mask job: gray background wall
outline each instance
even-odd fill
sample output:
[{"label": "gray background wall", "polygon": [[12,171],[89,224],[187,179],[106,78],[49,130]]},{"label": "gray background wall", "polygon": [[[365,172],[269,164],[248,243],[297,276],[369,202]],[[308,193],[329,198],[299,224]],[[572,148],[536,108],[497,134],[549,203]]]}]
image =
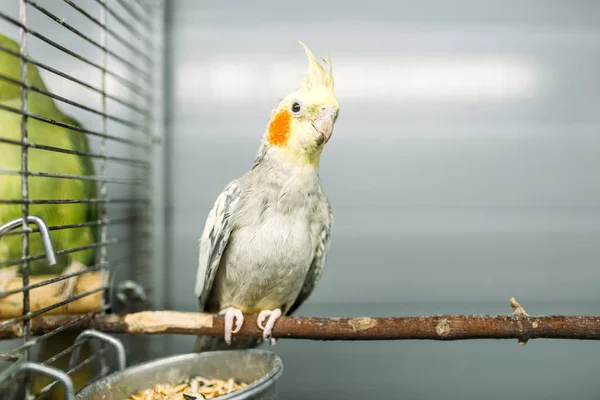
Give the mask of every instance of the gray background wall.
[{"label": "gray background wall", "polygon": [[[600,211],[599,149],[600,107],[600,3],[593,1],[401,1],[205,2],[171,1],[169,55],[171,72],[169,144],[171,235],[167,296],[169,308],[197,310],[192,290],[198,243],[206,214],[223,186],[249,168],[276,99],[295,89],[307,65],[298,38],[318,54],[331,53],[341,113],[333,137],[323,155],[321,173],[335,216],[332,246],[324,277],[300,314],[331,316],[511,312],[507,300],[514,295],[532,313],[597,314],[599,309]],[[457,398],[598,399],[598,345],[589,342],[533,341],[522,349],[513,341],[335,343],[282,340],[272,349],[283,357],[285,372],[281,384],[281,398]],[[192,338],[172,337],[167,352],[186,352],[192,348]]]}]

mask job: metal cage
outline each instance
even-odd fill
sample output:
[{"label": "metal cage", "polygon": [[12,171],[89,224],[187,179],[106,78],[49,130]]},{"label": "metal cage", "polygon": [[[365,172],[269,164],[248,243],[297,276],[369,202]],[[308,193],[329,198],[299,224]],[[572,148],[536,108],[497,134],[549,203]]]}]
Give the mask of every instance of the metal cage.
[{"label": "metal cage", "polygon": [[[18,51],[0,41],[0,87],[18,87],[18,96],[9,101],[0,93],[0,226],[0,301],[0,338],[13,338],[0,341],[0,388],[3,374],[19,363],[53,368],[58,360],[71,358],[90,337],[78,341],[48,357],[42,357],[40,348],[70,325],[34,336],[31,329],[36,317],[52,314],[80,313],[74,323],[114,309],[161,307],[162,303],[163,217],[163,72],[164,0],[125,0],[65,1],[4,0],[0,12],[0,33],[18,44]],[[95,365],[97,371],[85,384],[109,372],[112,352],[102,343],[90,343],[100,349],[62,372],[71,374],[86,365]],[[44,170],[41,159],[50,159],[52,165],[65,165],[91,160],[93,172],[74,173],[58,169]],[[95,187],[94,196],[70,196],[71,190],[57,190],[57,181]],[[32,390],[31,379],[25,377],[23,388],[27,397],[39,397],[50,390],[56,382],[53,378],[42,390]],[[83,251],[92,255],[88,264],[76,271],[69,268]],[[95,236],[85,244],[55,238],[68,237],[82,238],[86,228],[92,228]],[[5,73],[1,60],[18,59],[18,72]],[[127,348],[130,353],[141,354],[146,342],[138,339]],[[73,221],[68,207],[85,209],[85,218]],[[58,106],[58,118],[39,105],[48,100]],[[82,149],[81,143],[69,145],[60,139],[66,135],[73,140],[86,139],[90,147]],[[68,282],[74,282],[70,297],[63,298],[57,288],[68,288]],[[40,86],[30,77],[37,70],[44,84]],[[1,119],[18,122],[17,130]],[[8,161],[18,155],[18,167]],[[11,183],[17,190],[7,190]]]}]

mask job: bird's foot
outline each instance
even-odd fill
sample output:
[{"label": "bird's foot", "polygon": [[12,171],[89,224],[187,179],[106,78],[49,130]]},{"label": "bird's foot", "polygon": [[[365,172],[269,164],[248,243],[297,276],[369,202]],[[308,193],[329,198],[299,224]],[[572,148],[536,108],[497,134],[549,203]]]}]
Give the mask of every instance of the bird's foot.
[{"label": "bird's foot", "polygon": [[[259,328],[263,331],[263,341],[269,339],[271,345],[275,345],[276,339],[271,337],[273,328],[275,323],[279,317],[281,317],[282,313],[280,309],[275,309],[273,310],[264,310],[260,312],[257,318],[257,324]],[[266,318],[266,322],[263,326],[263,324]]]},{"label": "bird's foot", "polygon": [[18,276],[17,270],[19,266],[11,266],[13,267],[8,267],[0,268],[0,294],[6,292],[9,284],[12,279]]},{"label": "bird's foot", "polygon": [[[219,312],[220,315],[224,315],[225,319],[224,339],[227,344],[231,345],[232,334],[239,332],[243,324],[244,318],[243,313],[239,309],[232,307],[227,307]],[[235,321],[235,329],[233,327]]]},{"label": "bird's foot", "polygon": [[[65,301],[69,299],[73,296],[78,279],[80,275],[78,275],[58,282],[55,295],[60,298],[61,301]],[[61,275],[68,275],[83,271],[87,268],[84,265],[78,261],[73,261],[63,272]]]}]

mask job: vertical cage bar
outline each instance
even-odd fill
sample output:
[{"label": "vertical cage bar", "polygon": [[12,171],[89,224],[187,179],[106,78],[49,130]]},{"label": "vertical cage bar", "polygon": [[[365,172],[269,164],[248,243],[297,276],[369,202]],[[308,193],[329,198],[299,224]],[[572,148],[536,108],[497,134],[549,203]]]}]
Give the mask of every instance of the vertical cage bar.
[{"label": "vertical cage bar", "polygon": [[[26,0],[19,0],[19,18],[21,25],[19,29],[20,37],[20,74],[21,86],[20,90],[21,110],[21,139],[22,143],[21,152],[21,170],[24,172],[21,176],[21,196],[23,201],[21,205],[22,227],[22,255],[23,259],[22,270],[23,300],[23,315],[26,316],[30,310],[30,293],[28,289],[29,283],[29,228],[28,224],[29,210],[29,206],[27,201],[29,198],[28,165],[28,110],[28,66],[26,61],[26,57],[28,52],[27,33],[27,5]],[[30,338],[30,321],[27,317],[23,322],[23,338],[25,344]],[[25,388],[25,395],[28,399],[31,394],[31,386],[29,378],[25,378],[24,382]],[[23,357],[25,362],[29,361],[30,353],[29,348],[25,347],[23,353]]]},{"label": "vertical cage bar", "polygon": [[[23,144],[21,147],[21,168],[23,172],[21,176],[21,196],[23,201],[21,205],[22,223],[22,255],[24,259],[22,267],[23,288],[23,315],[29,314],[30,303],[28,286],[29,282],[29,230],[28,223],[29,209],[27,201],[29,197],[28,176],[28,148],[26,144],[28,143],[28,94],[27,83],[28,67],[25,59],[27,52],[27,32],[25,28],[27,21],[27,17],[26,0],[19,0],[19,15],[22,26],[20,28],[20,79],[22,84],[20,89],[21,111],[21,139]],[[24,320],[24,339],[26,342],[29,338],[30,328],[29,320]]]},{"label": "vertical cage bar", "polygon": [[[101,72],[101,108],[102,112],[101,121],[101,131],[103,135],[100,141],[100,150],[101,158],[99,174],[102,180],[100,183],[100,189],[99,193],[102,200],[98,205],[101,222],[100,233],[101,231],[101,243],[106,243],[107,239],[107,202],[105,201],[107,197],[107,183],[106,179],[107,157],[106,141],[107,129],[107,98],[106,94],[107,82],[106,65],[107,67],[107,56],[106,52],[107,44],[106,26],[107,22],[107,14],[105,0],[100,0],[100,21],[102,24],[100,31],[100,42],[102,46],[101,55],[101,64],[103,69]],[[101,284],[104,286],[106,272],[107,252],[107,246],[103,244],[100,248],[100,260],[99,260],[101,275]],[[103,292],[102,301],[102,311],[106,309],[107,294]]]},{"label": "vertical cage bar", "polygon": [[166,254],[165,250],[166,236],[165,211],[166,207],[165,195],[164,174],[165,157],[164,126],[165,121],[164,100],[165,71],[164,52],[165,35],[164,26],[165,11],[166,6],[162,0],[158,0],[150,6],[156,8],[153,18],[153,27],[155,50],[152,56],[154,63],[153,75],[154,83],[153,87],[152,128],[152,137],[154,145],[151,149],[152,181],[152,190],[150,194],[152,201],[152,222],[150,228],[153,233],[151,240],[152,247],[151,278],[151,283],[154,289],[151,297],[150,306],[156,309],[163,309],[166,305],[166,283],[165,270]]},{"label": "vertical cage bar", "polygon": [[[148,298],[152,298],[153,289],[151,279],[152,272],[149,266],[151,261],[148,248],[149,222],[149,216],[152,205],[151,200],[148,196],[151,185],[150,179],[153,167],[149,162],[146,167],[137,169],[132,172],[135,178],[146,183],[142,185],[138,185],[131,188],[131,198],[148,198],[146,205],[136,201],[131,204],[131,212],[134,217],[133,222],[130,227],[132,238],[131,244],[132,258],[131,269],[129,273],[129,278],[134,279],[148,292]],[[149,133],[151,115],[152,94],[150,90],[148,96],[132,96],[131,100],[138,108],[143,109],[146,116],[135,115],[134,120],[141,128],[137,130],[132,129],[128,132],[135,137],[139,137],[140,133],[147,137],[142,138],[148,146],[147,152],[140,148],[131,149],[133,157],[146,161],[151,161],[149,157],[152,152],[152,139]],[[152,56],[152,44],[148,42],[150,34],[143,26],[143,21],[133,20],[135,28],[131,34],[141,43],[145,43],[147,55]],[[141,337],[130,341],[128,347],[132,353],[137,355],[146,354],[150,351],[149,338]],[[150,89],[153,87],[153,79],[144,79],[141,74],[133,74],[132,80],[136,85],[146,87]],[[152,63],[146,63],[140,67],[144,72],[148,72]],[[134,361],[142,361],[141,357]],[[123,5],[120,1],[115,3]]]},{"label": "vertical cage bar", "polygon": [[[139,265],[140,271],[144,267],[149,275],[146,279],[145,285],[151,299],[156,289],[153,285],[153,271],[149,264],[151,263],[150,255],[151,255],[150,243],[154,235],[151,228],[152,224],[152,215],[151,211],[154,207],[155,203],[152,196],[154,184],[152,178],[155,172],[155,168],[152,164],[152,158],[154,143],[151,126],[151,119],[147,117],[144,121],[144,128],[148,134],[147,136],[148,140],[149,150],[146,155],[149,166],[146,172],[147,184],[144,196],[150,200],[148,206],[142,213],[143,228],[142,232],[147,235],[143,241],[143,245],[141,250],[146,256],[144,261],[145,265]],[[147,40],[150,44],[149,48],[151,56],[154,58],[155,50],[155,44],[152,40],[151,34],[154,30],[153,22],[153,17],[156,10],[156,5],[152,5],[149,10],[150,23],[149,30],[146,30],[147,34]],[[154,62],[152,63],[147,63],[146,71],[152,79],[150,86],[151,88],[155,86],[153,71],[154,71]],[[154,93],[152,93],[145,105],[149,115],[153,115]]]},{"label": "vertical cage bar", "polygon": [[[134,252],[133,269],[133,276],[149,294],[151,299],[154,290],[152,278],[153,272],[150,267],[151,257],[150,241],[153,234],[151,227],[153,203],[151,197],[153,185],[151,179],[153,175],[152,156],[153,139],[151,129],[154,93],[144,97],[136,96],[133,100],[138,107],[144,110],[148,117],[136,116],[136,119],[142,118],[139,123],[141,127],[140,132],[145,134],[148,146],[148,151],[143,153],[141,149],[136,149],[136,157],[148,162],[148,167],[134,171],[140,180],[147,183],[133,188],[133,198],[149,198],[149,203],[145,206],[140,203],[134,203],[131,208],[136,218],[132,227],[133,242],[132,247]],[[133,78],[138,85],[143,85],[154,88],[154,78],[152,74],[154,62],[150,62],[141,67],[150,77],[150,81],[142,79],[138,74]],[[139,41],[147,43],[149,55],[152,59],[154,52],[154,46],[151,42],[151,32],[146,29],[136,30]],[[151,7],[148,12],[151,16],[155,11],[155,7]],[[139,26],[143,25],[141,21],[137,21]]]},{"label": "vertical cage bar", "polygon": [[[107,158],[106,142],[107,128],[107,98],[106,94],[107,88],[107,77],[106,73],[107,61],[107,13],[105,0],[100,0],[100,14],[99,19],[102,25],[100,28],[101,60],[102,69],[101,74],[101,109],[102,113],[101,120],[101,131],[104,136],[100,142],[100,153],[103,157],[101,160],[100,175],[103,180],[100,184],[100,199],[107,199],[107,181],[103,178],[106,178]],[[101,308],[100,312],[104,313],[107,308],[107,301],[108,293],[104,285],[107,270],[107,246],[103,244],[100,248],[100,280],[101,284],[104,289],[101,298]],[[107,238],[107,203],[103,202],[99,204],[99,215],[102,222],[101,231],[101,242],[106,244]],[[106,364],[106,357],[100,357],[101,372],[103,375],[108,368]],[[101,343],[101,351],[105,351],[105,344]]]}]

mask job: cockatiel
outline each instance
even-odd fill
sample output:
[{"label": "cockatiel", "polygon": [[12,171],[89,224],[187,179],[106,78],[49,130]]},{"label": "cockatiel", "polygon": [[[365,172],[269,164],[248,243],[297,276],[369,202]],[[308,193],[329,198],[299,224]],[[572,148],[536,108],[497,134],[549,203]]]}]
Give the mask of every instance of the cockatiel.
[{"label": "cockatiel", "polygon": [[[80,271],[94,263],[95,248],[84,248],[96,242],[97,236],[97,227],[85,226],[81,228],[52,230],[51,237],[55,250],[68,249],[83,247],[83,250],[57,256],[57,265],[49,267],[46,259],[30,261],[30,275],[37,275],[62,273],[66,274]],[[96,183],[92,180],[29,176],[29,198],[35,200],[91,199],[96,197]],[[85,176],[94,174],[94,167],[90,157],[29,148],[28,171]],[[28,118],[28,140],[32,143],[81,152],[89,152],[87,137],[83,133]],[[97,220],[97,203],[75,204],[30,204],[28,213],[43,218],[48,226],[85,223]],[[21,110],[20,85],[14,82],[20,81],[20,58],[0,49],[0,104],[17,110]],[[31,89],[28,94],[28,112],[32,114],[62,123],[82,127],[77,121],[61,112],[53,99]],[[4,109],[0,109],[0,138],[21,142],[21,115]],[[43,361],[73,344],[76,334],[70,333],[61,333],[51,337],[41,345],[40,357]],[[0,170],[21,171],[21,146],[0,142]],[[22,258],[21,235],[9,235],[0,237],[0,263]],[[0,198],[21,200],[21,176],[0,173]],[[0,204],[0,224],[21,217],[21,206],[17,204]],[[77,277],[62,280],[56,295],[56,303],[65,300],[73,295]],[[7,283],[20,272],[20,266],[0,266],[0,293],[6,291]],[[35,65],[28,63],[28,83],[32,88],[48,91]],[[45,253],[39,233],[31,233],[29,237],[31,256]],[[75,387],[81,387],[91,375],[90,365],[73,374]],[[0,34],[0,47],[19,54],[19,44]],[[67,355],[52,365],[64,368],[69,359]],[[52,392],[53,398],[60,398],[61,389]],[[84,345],[82,357],[89,353],[88,345]],[[38,391],[44,381],[40,380]]]},{"label": "cockatiel", "polygon": [[244,314],[257,314],[258,327],[263,331],[263,339],[275,343],[271,336],[272,329],[279,316],[292,314],[310,295],[321,275],[330,243],[332,216],[330,204],[324,193],[319,176],[319,163],[322,150],[331,137],[339,108],[334,92],[334,80],[330,59],[326,57],[322,66],[306,46],[300,42],[308,58],[308,72],[300,88],[286,96],[273,110],[257,156],[251,170],[228,184],[219,196],[208,216],[200,242],[199,262],[195,292],[202,312],[225,314],[224,338],[199,337],[195,347],[197,351],[225,349],[223,342],[234,347],[251,347],[259,343],[254,339],[237,339],[231,342],[232,334],[237,333],[243,324]]}]

